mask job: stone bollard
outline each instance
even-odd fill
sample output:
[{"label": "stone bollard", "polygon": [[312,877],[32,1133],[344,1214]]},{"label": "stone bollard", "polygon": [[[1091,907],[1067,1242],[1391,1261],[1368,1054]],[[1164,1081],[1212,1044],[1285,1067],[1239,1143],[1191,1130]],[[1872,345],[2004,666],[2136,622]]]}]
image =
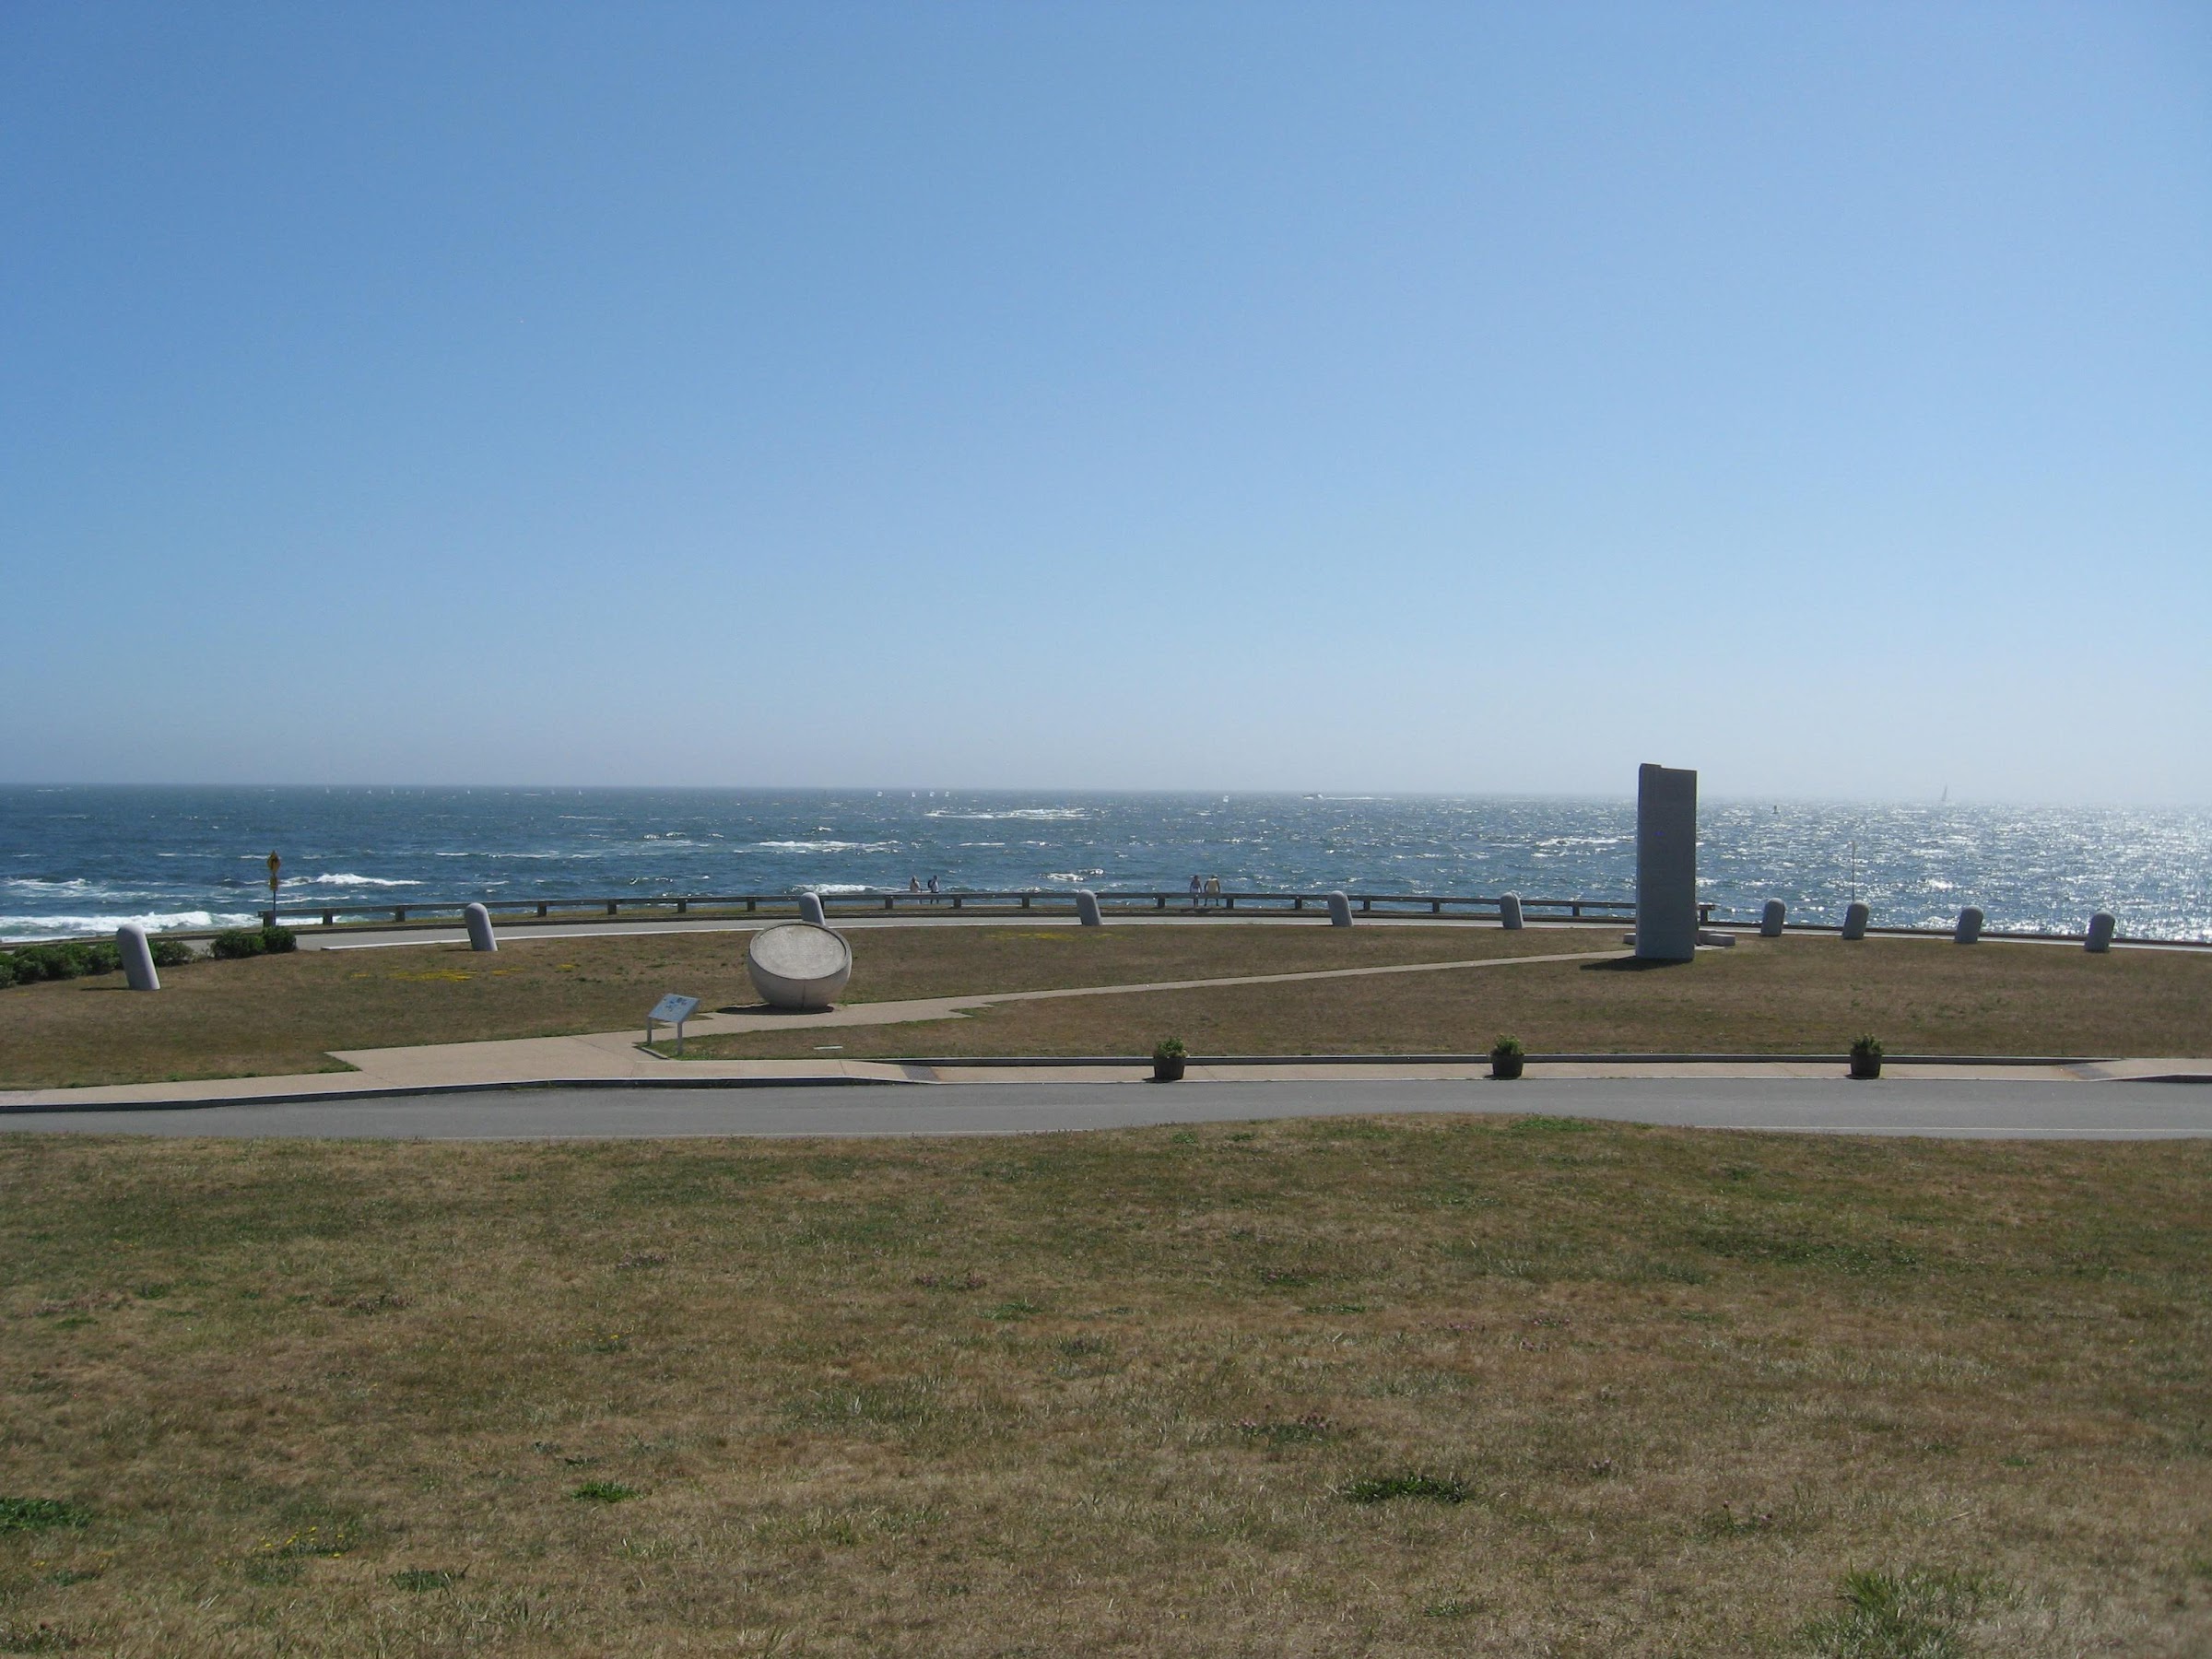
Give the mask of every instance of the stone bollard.
[{"label": "stone bollard", "polygon": [[827,927],[828,924],[821,899],[818,893],[806,892],[799,895],[797,901],[799,915],[802,921],[818,927]]},{"label": "stone bollard", "polygon": [[1087,889],[1077,889],[1073,895],[1080,925],[1087,927],[1097,927],[1102,925],[1102,918],[1097,895]]},{"label": "stone bollard", "polygon": [[1841,935],[1845,941],[1865,939],[1870,920],[1870,909],[1865,901],[1853,900],[1846,907]]},{"label": "stone bollard", "polygon": [[1349,927],[1353,925],[1352,912],[1347,894],[1339,890],[1326,894],[1326,902],[1332,927]]},{"label": "stone bollard", "polygon": [[144,928],[136,924],[125,923],[118,928],[115,940],[129,989],[135,992],[151,992],[160,990],[159,980]]},{"label": "stone bollard", "polygon": [[1524,926],[1522,901],[1519,895],[1508,892],[1500,897],[1500,907],[1501,926],[1508,931],[1522,931]]},{"label": "stone bollard", "polygon": [[499,948],[488,909],[482,902],[473,902],[465,907],[464,914],[469,937],[470,947],[473,952],[496,952]]},{"label": "stone bollard", "polygon": [[1955,928],[1954,942],[1963,945],[1978,944],[1984,920],[1984,912],[1978,907],[1967,906],[1960,912]]},{"label": "stone bollard", "polygon": [[2114,936],[2116,925],[2115,919],[2110,912],[2100,911],[2090,917],[2085,946],[2088,952],[2100,954],[2109,952]]},{"label": "stone bollard", "polygon": [[1778,900],[1769,900],[1764,904],[1759,930],[1760,936],[1771,938],[1783,936],[1786,917],[1786,908],[1783,902]]}]

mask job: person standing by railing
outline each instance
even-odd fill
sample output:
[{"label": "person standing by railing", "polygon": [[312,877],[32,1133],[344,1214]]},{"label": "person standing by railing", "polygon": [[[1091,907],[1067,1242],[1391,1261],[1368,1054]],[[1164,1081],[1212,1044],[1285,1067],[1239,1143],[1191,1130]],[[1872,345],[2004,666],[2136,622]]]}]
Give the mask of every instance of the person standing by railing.
[{"label": "person standing by railing", "polygon": [[1194,914],[1200,910],[1204,886],[1203,878],[1198,874],[1192,874],[1189,882],[1190,907]]}]

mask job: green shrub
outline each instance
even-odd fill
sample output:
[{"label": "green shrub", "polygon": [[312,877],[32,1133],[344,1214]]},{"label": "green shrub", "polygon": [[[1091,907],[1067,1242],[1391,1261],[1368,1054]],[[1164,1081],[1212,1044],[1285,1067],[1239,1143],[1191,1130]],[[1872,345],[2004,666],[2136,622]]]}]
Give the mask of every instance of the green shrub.
[{"label": "green shrub", "polygon": [[0,952],[0,988],[6,988],[18,982],[18,971],[12,953]]},{"label": "green shrub", "polygon": [[1862,1034],[1852,1041],[1850,1051],[1852,1057],[1879,1059],[1884,1056],[1885,1051],[1883,1043],[1871,1034]]},{"label": "green shrub", "polygon": [[254,928],[226,929],[217,934],[210,944],[213,956],[224,959],[236,959],[262,955],[267,949],[263,929]]},{"label": "green shrub", "polygon": [[176,967],[185,965],[195,959],[196,954],[188,943],[180,939],[156,937],[148,940],[151,959],[157,968]]},{"label": "green shrub", "polygon": [[282,954],[297,950],[297,937],[294,930],[272,924],[260,929],[264,951],[268,954]]},{"label": "green shrub", "polygon": [[1154,1061],[1171,1061],[1187,1058],[1187,1048],[1178,1037],[1169,1036],[1161,1039],[1155,1045],[1153,1055]]},{"label": "green shrub", "polygon": [[1524,1057],[1525,1052],[1524,1043],[1517,1037],[1508,1034],[1500,1034],[1494,1039],[1490,1053],[1493,1058],[1516,1058]]},{"label": "green shrub", "polygon": [[18,982],[34,982],[41,980],[64,980],[77,977],[90,970],[90,955],[86,946],[73,943],[49,943],[19,947],[13,952]]},{"label": "green shrub", "polygon": [[112,973],[120,971],[122,965],[119,947],[114,942],[102,940],[90,943],[83,947],[86,955],[85,972],[91,974]]}]

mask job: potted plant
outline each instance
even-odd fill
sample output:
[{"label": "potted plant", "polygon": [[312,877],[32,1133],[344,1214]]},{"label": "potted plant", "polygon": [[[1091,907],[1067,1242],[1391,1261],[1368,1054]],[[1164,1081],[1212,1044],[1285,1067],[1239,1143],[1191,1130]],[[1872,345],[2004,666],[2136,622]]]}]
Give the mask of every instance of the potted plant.
[{"label": "potted plant", "polygon": [[1880,1077],[1884,1052],[1883,1044],[1870,1034],[1862,1034],[1854,1039],[1851,1044],[1849,1059],[1849,1075],[1853,1079],[1866,1080],[1877,1079]]},{"label": "potted plant", "polygon": [[1185,1046],[1179,1038],[1169,1036],[1156,1043],[1152,1055],[1154,1082],[1178,1082],[1183,1078],[1188,1055]]},{"label": "potted plant", "polygon": [[1512,1080],[1522,1077],[1525,1058],[1525,1050],[1520,1040],[1511,1035],[1501,1034],[1495,1039],[1489,1053],[1492,1078],[1503,1080]]}]

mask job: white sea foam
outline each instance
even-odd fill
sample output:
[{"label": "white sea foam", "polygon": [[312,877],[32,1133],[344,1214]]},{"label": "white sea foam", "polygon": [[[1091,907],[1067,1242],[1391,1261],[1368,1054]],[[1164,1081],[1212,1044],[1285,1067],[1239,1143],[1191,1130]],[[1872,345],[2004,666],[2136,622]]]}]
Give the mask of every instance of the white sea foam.
[{"label": "white sea foam", "polygon": [[341,888],[386,888],[422,886],[422,882],[414,879],[372,877],[350,873],[329,873],[297,878],[286,878],[286,885]]},{"label": "white sea foam", "polygon": [[1045,877],[1046,880],[1064,882],[1074,882],[1104,876],[1106,872],[1102,869],[1090,869],[1080,871],[1055,873],[1050,873]]},{"label": "white sea foam", "polygon": [[871,893],[880,889],[867,884],[805,884],[799,890],[827,896]]},{"label": "white sea foam", "polygon": [[982,821],[1028,820],[1038,821],[1073,821],[1086,819],[1091,815],[1085,809],[1071,807],[1014,809],[1000,811],[967,811],[932,808],[925,816],[932,818]]},{"label": "white sea foam", "polygon": [[150,932],[254,925],[260,918],[255,913],[218,912],[197,910],[104,916],[70,914],[0,915],[0,939],[52,938],[88,935],[109,935],[125,923],[134,923]]},{"label": "white sea foam", "polygon": [[827,841],[772,841],[755,843],[754,850],[766,851],[818,853],[846,853],[854,852],[877,853],[899,851],[900,843],[895,841],[860,842],[830,840]]}]

